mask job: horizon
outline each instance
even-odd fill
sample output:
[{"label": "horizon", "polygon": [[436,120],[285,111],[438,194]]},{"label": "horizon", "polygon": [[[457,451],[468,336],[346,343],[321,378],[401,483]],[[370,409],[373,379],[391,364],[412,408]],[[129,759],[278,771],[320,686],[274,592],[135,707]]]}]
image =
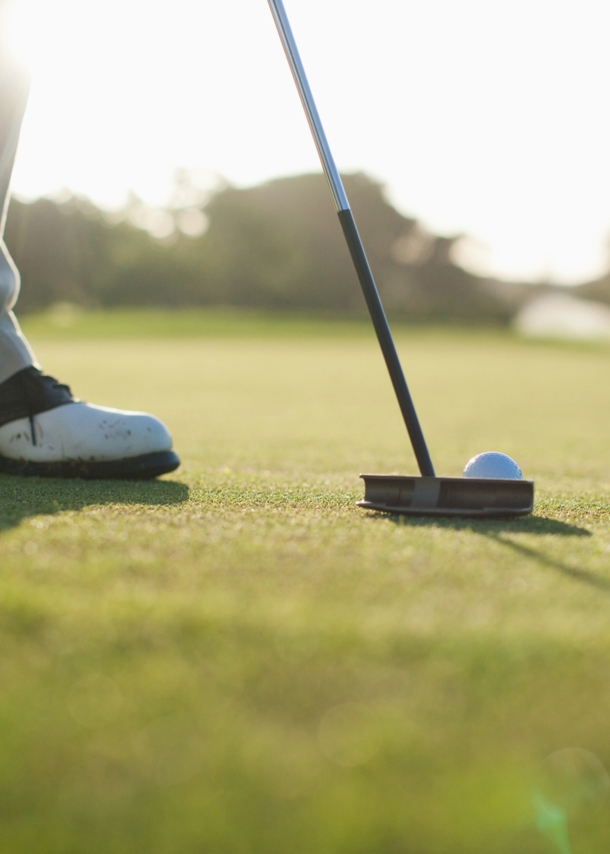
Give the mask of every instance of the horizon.
[{"label": "horizon", "polygon": [[[287,7],[338,166],[343,173],[362,171],[385,185],[390,202],[436,234],[467,233],[457,260],[472,271],[508,280],[577,284],[607,272],[610,229],[610,172],[606,162],[610,133],[604,114],[605,84],[610,66],[604,43],[610,11],[591,1],[554,7],[548,0],[491,8],[482,0],[467,0],[458,8],[447,0],[404,6],[379,0],[373,16],[361,0],[292,0]],[[148,0],[108,0],[103,9],[71,0],[58,0],[51,10],[42,0],[15,0],[15,47],[32,68],[34,80],[12,187],[21,198],[58,195],[65,187],[106,209],[120,208],[131,190],[153,207],[168,201],[174,171],[181,167],[219,174],[239,188],[275,179],[321,170],[266,1],[254,4],[236,0],[230,7],[176,0],[169,16],[164,3]]]}]

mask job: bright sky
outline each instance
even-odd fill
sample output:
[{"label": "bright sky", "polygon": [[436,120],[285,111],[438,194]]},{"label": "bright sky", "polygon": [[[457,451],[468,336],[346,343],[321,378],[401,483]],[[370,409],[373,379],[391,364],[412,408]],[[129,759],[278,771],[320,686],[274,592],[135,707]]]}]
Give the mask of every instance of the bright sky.
[{"label": "bright sky", "polygon": [[[608,107],[610,3],[600,0],[284,0],[336,159],[342,171],[362,170],[383,181],[398,208],[441,234],[468,233],[473,239],[463,245],[463,257],[471,268],[511,278],[581,281],[606,271],[610,253],[610,111]],[[14,192],[26,197],[55,193],[66,187],[107,207],[120,206],[130,188],[152,205],[167,200],[174,168],[182,166],[220,173],[239,186],[320,168],[266,0],[52,0],[16,0],[15,40],[35,72],[13,183]]]}]

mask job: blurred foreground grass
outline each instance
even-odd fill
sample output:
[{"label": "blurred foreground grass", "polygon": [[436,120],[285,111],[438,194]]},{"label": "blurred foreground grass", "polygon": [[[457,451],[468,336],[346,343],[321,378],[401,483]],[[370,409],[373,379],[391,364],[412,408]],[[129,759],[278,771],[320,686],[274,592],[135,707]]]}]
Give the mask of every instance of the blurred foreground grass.
[{"label": "blurred foreground grass", "polygon": [[398,520],[364,513],[353,505],[361,494],[357,471],[413,471],[412,459],[376,345],[366,326],[297,321],[298,334],[286,334],[288,319],[232,316],[191,315],[151,313],[75,318],[60,340],[54,318],[31,318],[25,325],[47,370],[70,382],[81,397],[104,404],[153,410],[169,424],[185,464],[175,475],[153,484],[56,482],[0,478],[0,770],[1,852],[280,854],[374,854],[606,852],[610,838],[610,730],[607,723],[610,694],[610,397],[608,348],[530,344],[487,332],[399,330],[399,347],[439,472],[456,475],[471,455],[492,448],[511,453],[538,485],[536,516],[512,522]]}]

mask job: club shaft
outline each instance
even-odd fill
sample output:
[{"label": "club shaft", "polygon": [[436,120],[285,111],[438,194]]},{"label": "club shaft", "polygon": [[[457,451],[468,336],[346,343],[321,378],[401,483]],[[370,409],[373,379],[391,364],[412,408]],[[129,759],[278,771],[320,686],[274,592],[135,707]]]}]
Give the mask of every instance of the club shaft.
[{"label": "club shaft", "polygon": [[268,0],[307,118],[329,186],[337,208],[339,218],[394,389],[422,476],[435,477],[434,469],[413,402],[402,369],[387,320],[367,257],[337,168],[324,131],[290,25],[282,0]]},{"label": "club shaft", "polygon": [[435,472],[410,392],[408,388],[385,314],[367,257],[351,210],[339,212],[339,218],[361,286],[402,414],[412,445],[421,475],[435,477]]},{"label": "club shaft", "polygon": [[311,130],[326,177],[338,211],[349,210],[350,206],[342,182],[326,137],[291,28],[282,0],[268,0],[293,77]]}]

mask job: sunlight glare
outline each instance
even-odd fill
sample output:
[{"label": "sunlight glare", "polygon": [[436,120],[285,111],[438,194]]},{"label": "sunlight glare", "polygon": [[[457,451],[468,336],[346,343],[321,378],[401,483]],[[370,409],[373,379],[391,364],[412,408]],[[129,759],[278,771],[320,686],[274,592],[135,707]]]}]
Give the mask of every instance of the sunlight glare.
[{"label": "sunlight glare", "polygon": [[[510,7],[481,0],[432,0],[414,5],[378,0],[374,12],[368,0],[285,0],[339,169],[346,172],[363,170],[388,185],[389,199],[436,234],[468,233],[483,249],[465,243],[456,250],[473,269],[509,277],[570,282],[594,278],[607,268],[606,240],[610,230],[610,171],[607,164],[610,130],[605,103],[610,60],[605,42],[610,22],[610,7],[595,0],[571,0],[559,5],[549,0],[514,0]],[[163,207],[171,196],[176,168],[201,169],[222,176],[236,186],[249,186],[276,176],[318,171],[320,167],[265,0],[234,0],[229,4],[182,0],[120,0],[14,0],[12,29],[15,48],[34,74],[13,182],[15,192],[27,198],[59,192],[65,186],[107,208],[121,207],[131,189],[149,205]],[[198,224],[185,219],[186,230]]]},{"label": "sunlight glare", "polygon": [[13,0],[9,9],[8,22],[9,43],[16,57],[33,73],[44,68],[54,54],[58,52],[58,44],[61,34],[57,22],[61,19],[55,14],[56,4],[51,4],[42,0]]}]

